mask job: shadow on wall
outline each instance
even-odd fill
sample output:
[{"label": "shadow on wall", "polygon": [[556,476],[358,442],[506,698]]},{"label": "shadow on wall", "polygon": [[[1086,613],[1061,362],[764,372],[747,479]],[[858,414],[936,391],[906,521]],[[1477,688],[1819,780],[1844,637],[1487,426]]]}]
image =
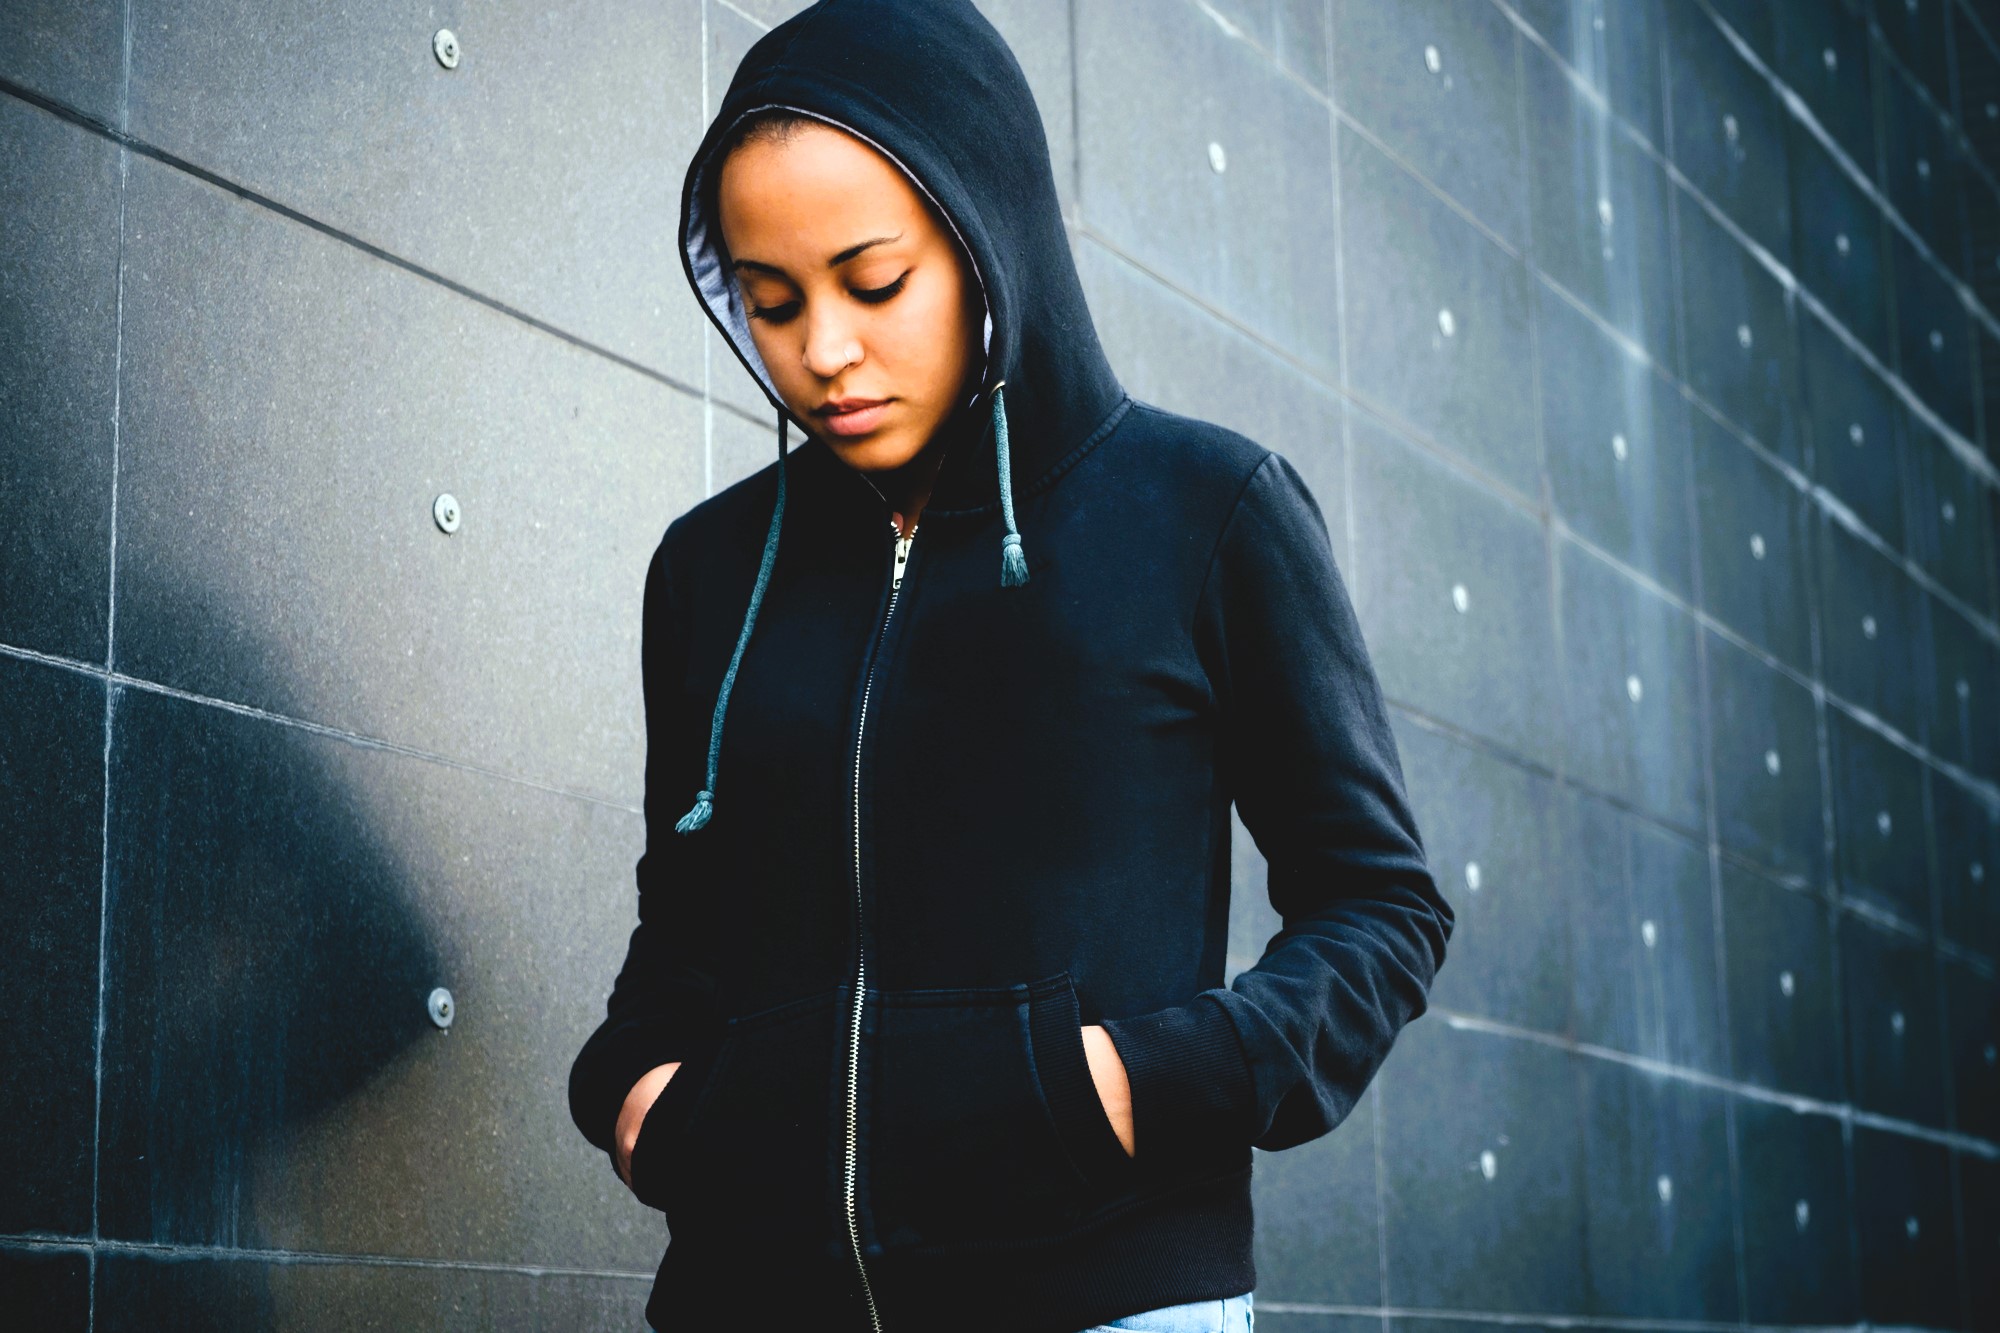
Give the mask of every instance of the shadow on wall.
[{"label": "shadow on wall", "polygon": [[[359,747],[224,709],[125,687],[114,698],[107,970],[100,1161],[102,1233],[132,1241],[281,1250],[307,1244],[334,1195],[355,1199],[358,1173],[392,1170],[397,1151],[427,1151],[406,1132],[400,1146],[370,1132],[392,1122],[365,1114],[328,1115],[337,1104],[383,1096],[399,1062],[423,1037],[438,1035],[426,1007],[443,962],[401,867],[376,830],[366,797],[371,755]],[[286,1324],[264,1283],[265,1265],[231,1265],[228,1280],[208,1264],[146,1264],[149,1312],[166,1327],[236,1329]],[[386,1211],[404,1206],[390,1188],[361,1198]]]}]

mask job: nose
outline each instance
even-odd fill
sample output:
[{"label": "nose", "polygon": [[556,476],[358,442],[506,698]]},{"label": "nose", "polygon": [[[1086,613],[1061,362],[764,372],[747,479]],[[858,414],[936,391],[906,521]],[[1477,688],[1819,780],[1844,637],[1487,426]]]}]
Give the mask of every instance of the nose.
[{"label": "nose", "polygon": [[818,302],[807,312],[805,341],[802,350],[802,361],[806,369],[822,380],[831,379],[862,358],[861,344],[843,313],[827,302]]}]

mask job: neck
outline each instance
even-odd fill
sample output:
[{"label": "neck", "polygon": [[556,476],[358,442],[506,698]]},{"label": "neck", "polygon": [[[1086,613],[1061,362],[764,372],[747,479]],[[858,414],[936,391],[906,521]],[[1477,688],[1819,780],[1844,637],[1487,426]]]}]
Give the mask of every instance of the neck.
[{"label": "neck", "polygon": [[892,508],[892,518],[896,520],[900,531],[907,536],[914,527],[929,496],[946,444],[941,436],[901,467],[876,474],[871,478]]},{"label": "neck", "polygon": [[899,467],[862,473],[890,507],[892,519],[904,537],[912,532],[930,495],[946,454],[952,449],[954,440],[969,428],[976,415],[968,405],[963,407],[944,422],[920,451]]}]

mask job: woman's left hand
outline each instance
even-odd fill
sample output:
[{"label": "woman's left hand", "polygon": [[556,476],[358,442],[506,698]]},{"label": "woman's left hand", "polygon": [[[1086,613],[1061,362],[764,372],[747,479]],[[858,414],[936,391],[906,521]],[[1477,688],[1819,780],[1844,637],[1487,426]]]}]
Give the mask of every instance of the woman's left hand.
[{"label": "woman's left hand", "polygon": [[1112,1040],[1101,1025],[1089,1025],[1081,1028],[1090,1071],[1098,1096],[1117,1135],[1128,1156],[1135,1156],[1135,1141],[1129,1081],[1122,1061]]}]

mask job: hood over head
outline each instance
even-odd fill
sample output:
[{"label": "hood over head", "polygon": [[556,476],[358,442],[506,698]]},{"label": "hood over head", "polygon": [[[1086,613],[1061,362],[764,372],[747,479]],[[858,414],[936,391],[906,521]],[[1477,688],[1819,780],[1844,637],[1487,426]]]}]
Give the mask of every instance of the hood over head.
[{"label": "hood over head", "polygon": [[782,417],[789,416],[753,344],[737,285],[724,266],[719,221],[710,215],[712,156],[741,116],[765,107],[784,107],[828,121],[869,143],[899,166],[942,213],[973,263],[986,303],[985,371],[975,400],[942,427],[951,434],[926,511],[946,512],[992,504],[1000,493],[986,400],[1001,381],[1014,481],[1031,480],[1089,434],[1123,395],[1092,326],[1064,228],[1042,119],[1013,50],[969,0],[821,0],[764,34],[745,55],[690,165],[683,189],[680,237],[686,273],[705,309]]},{"label": "hood over head", "polygon": [[[1027,568],[1013,510],[1012,486],[1038,478],[1090,435],[1124,397],[1091,322],[1062,219],[1044,128],[1030,88],[1013,52],[970,0],[821,0],[765,33],[747,52],[688,168],[682,193],[680,237],[684,269],[704,308],[779,413],[779,478],[771,526],[735,656],[743,655],[776,553],[782,525],[787,428],[793,421],[753,343],[737,284],[726,268],[710,178],[717,150],[743,115],[778,106],[829,122],[869,143],[896,164],[942,213],[973,264],[986,306],[981,388],[939,427],[948,437],[924,515],[976,514],[998,503],[1005,527],[998,578],[1004,587],[1026,582]],[[733,660],[719,695],[712,725],[707,786],[677,828],[688,833],[708,822],[723,718],[736,667]]]}]

